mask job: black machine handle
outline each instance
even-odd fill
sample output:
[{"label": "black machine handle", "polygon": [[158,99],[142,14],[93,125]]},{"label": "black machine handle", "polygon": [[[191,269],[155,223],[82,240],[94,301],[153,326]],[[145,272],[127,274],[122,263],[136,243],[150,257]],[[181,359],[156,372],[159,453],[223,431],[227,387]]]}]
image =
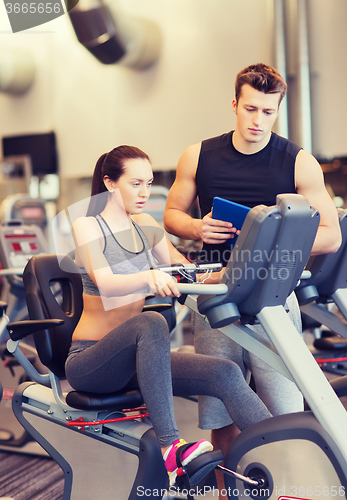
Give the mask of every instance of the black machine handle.
[{"label": "black machine handle", "polygon": [[28,320],[10,323],[6,326],[9,333],[10,338],[14,341],[20,340],[24,338],[33,333],[43,330],[60,326],[64,324],[64,321],[59,319],[45,319],[41,320]]}]

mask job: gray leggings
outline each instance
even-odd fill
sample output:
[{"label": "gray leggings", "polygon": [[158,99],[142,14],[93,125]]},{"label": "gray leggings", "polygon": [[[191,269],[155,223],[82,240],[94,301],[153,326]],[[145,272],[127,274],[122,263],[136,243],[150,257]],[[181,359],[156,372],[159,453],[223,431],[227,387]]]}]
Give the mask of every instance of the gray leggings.
[{"label": "gray leggings", "polygon": [[171,444],[180,437],[175,420],[172,396],[210,395],[222,400],[229,414],[241,430],[261,420],[272,417],[263,403],[247,384],[240,368],[232,361],[191,353],[170,352],[169,332],[166,321],[158,312],[144,312],[128,320],[110,332],[99,341],[73,341],[65,366],[67,379],[71,386],[76,390],[99,393],[115,392],[125,387],[139,387],[148,410],[150,418],[160,446],[164,447]]}]

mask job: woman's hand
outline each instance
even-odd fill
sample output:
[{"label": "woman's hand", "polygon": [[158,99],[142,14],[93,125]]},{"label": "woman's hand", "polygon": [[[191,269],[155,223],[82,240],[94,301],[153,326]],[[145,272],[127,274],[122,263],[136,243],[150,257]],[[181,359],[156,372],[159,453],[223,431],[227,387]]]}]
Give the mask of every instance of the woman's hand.
[{"label": "woman's hand", "polygon": [[148,271],[148,284],[150,288],[151,292],[152,292],[163,297],[175,297],[173,296],[179,297],[181,295],[177,288],[176,281],[168,274],[164,272],[157,270]]}]

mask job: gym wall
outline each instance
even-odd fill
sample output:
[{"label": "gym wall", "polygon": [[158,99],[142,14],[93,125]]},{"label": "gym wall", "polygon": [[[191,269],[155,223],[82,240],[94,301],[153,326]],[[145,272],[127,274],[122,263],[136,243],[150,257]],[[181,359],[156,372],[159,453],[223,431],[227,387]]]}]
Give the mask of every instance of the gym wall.
[{"label": "gym wall", "polygon": [[[0,2],[0,46],[15,46],[25,48],[33,54],[36,66],[35,80],[28,92],[19,97],[0,93],[0,136],[6,135],[42,132],[55,130],[57,137],[61,178],[88,177],[92,172],[96,160],[101,153],[121,143],[135,144],[145,150],[151,156],[155,170],[170,170],[175,168],[180,155],[187,146],[204,138],[219,134],[232,128],[235,122],[231,107],[234,81],[237,71],[248,64],[261,61],[272,64],[274,60],[273,15],[274,0],[108,0],[108,4],[115,12],[119,9],[127,14],[151,19],[161,27],[163,38],[162,52],[158,61],[148,69],[140,71],[115,65],[109,66],[102,65],[78,42],[67,15],[51,22],[24,32],[12,34],[6,15],[4,4]],[[347,69],[344,63],[347,32],[344,27],[347,16],[347,4],[345,0],[308,0],[310,16],[310,55],[313,66],[312,80],[314,151],[322,155],[345,155],[347,148],[345,140],[347,101],[343,95]],[[289,77],[295,80],[297,71],[296,63],[291,63]],[[295,36],[291,43],[295,50]]]},{"label": "gym wall", "polygon": [[[272,14],[267,0],[169,0],[109,0],[108,4],[131,15],[148,18],[156,22],[162,30],[163,42],[161,57],[152,67],[141,71],[115,65],[109,66],[102,65],[78,42],[67,15],[23,33],[1,35],[0,43],[23,45],[34,54],[38,68],[35,83],[25,95],[18,97],[0,94],[0,135],[55,130],[57,137],[61,175],[65,177],[89,176],[100,153],[122,143],[134,144],[144,149],[152,157],[154,169],[174,169],[180,155],[187,146],[211,135],[217,135],[231,128],[235,122],[231,104],[236,73],[242,67],[255,61],[272,62]],[[4,7],[0,5],[0,31],[9,30],[2,14]]]}]

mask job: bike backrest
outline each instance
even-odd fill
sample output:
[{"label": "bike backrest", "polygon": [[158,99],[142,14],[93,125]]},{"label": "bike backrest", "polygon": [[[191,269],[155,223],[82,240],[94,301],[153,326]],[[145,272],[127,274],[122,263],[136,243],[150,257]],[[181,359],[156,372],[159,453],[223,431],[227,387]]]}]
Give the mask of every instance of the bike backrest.
[{"label": "bike backrest", "polygon": [[41,362],[59,378],[65,378],[64,366],[71,343],[72,334],[80,318],[83,309],[82,286],[82,281],[79,269],[69,256],[45,255],[39,255],[31,258],[26,266],[23,275],[25,294],[30,320],[47,319],[64,319],[64,324],[58,327],[38,332],[34,334],[35,345]]}]

